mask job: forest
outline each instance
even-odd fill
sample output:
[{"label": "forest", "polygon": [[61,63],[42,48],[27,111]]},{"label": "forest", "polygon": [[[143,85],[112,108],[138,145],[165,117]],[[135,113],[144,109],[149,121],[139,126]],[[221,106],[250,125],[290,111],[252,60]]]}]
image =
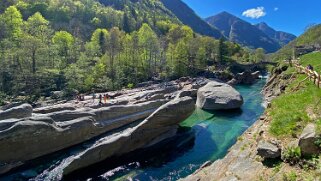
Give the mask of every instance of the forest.
[{"label": "forest", "polygon": [[138,83],[150,80],[170,80],[185,76],[196,76],[207,70],[219,70],[224,71],[228,64],[235,61],[244,62],[260,61],[264,58],[264,49],[251,50],[234,43],[226,41],[222,38],[218,40],[213,38],[197,34],[189,27],[184,25],[170,13],[166,11],[158,1],[142,1],[141,5],[130,6],[131,1],[122,1],[118,4],[108,4],[116,1],[108,0],[103,4],[97,1],[91,0],[74,1],[70,0],[63,1],[59,0],[49,1],[4,1],[0,8],[0,59],[1,63],[0,72],[0,100],[11,98],[18,99],[22,97],[31,103],[44,96],[50,96],[53,91],[64,91],[65,96],[70,96],[77,92],[106,91],[120,89],[124,87],[132,88]]}]

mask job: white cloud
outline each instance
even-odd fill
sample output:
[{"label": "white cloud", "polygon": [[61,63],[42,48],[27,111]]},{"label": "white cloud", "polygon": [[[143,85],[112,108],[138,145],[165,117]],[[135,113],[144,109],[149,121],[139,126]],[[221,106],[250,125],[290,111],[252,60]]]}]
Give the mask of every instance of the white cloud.
[{"label": "white cloud", "polygon": [[274,11],[278,11],[279,9],[280,8],[276,7],[275,6]]},{"label": "white cloud", "polygon": [[258,8],[249,9],[243,12],[242,14],[243,16],[251,18],[256,19],[260,18],[266,15],[266,13],[264,7],[256,7]]}]

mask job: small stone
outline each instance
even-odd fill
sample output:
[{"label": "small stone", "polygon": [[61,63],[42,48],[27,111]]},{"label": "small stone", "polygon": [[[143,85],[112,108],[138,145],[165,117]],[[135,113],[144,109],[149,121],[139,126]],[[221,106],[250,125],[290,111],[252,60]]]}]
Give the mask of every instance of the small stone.
[{"label": "small stone", "polygon": [[258,152],[257,154],[265,159],[273,158],[277,158],[281,157],[281,149],[276,145],[263,140],[264,141],[260,141],[258,145],[257,152]]}]

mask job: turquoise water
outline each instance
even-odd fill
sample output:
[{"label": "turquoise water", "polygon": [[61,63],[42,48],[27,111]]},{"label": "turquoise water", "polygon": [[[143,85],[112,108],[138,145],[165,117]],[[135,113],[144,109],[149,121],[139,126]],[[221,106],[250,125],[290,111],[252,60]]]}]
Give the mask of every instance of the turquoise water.
[{"label": "turquoise water", "polygon": [[[260,92],[265,83],[265,80],[261,80],[252,86],[237,86],[236,88],[242,95],[245,102],[240,110],[220,112],[208,112],[198,109],[188,119],[181,123],[181,129],[178,136],[173,140],[153,150],[138,151],[138,154],[129,155],[125,158],[110,160],[82,171],[81,175],[67,179],[74,180],[148,180],[175,180],[186,177],[191,174],[207,161],[214,161],[225,156],[229,148],[235,143],[238,137],[258,119],[264,110],[262,103],[262,96]],[[0,177],[0,180],[43,180],[42,174],[50,177],[51,171],[60,164],[60,162],[74,153],[70,150],[55,154],[50,158],[34,163],[24,169],[20,170],[13,174],[3,178]]]},{"label": "turquoise water", "polygon": [[147,164],[143,164],[140,162],[136,162],[126,165],[121,166],[100,176],[99,179],[118,180],[122,180],[130,178],[134,180],[176,180],[180,178],[183,178],[191,174],[207,161],[214,161],[225,156],[229,148],[236,142],[237,138],[259,118],[264,111],[262,104],[262,96],[260,92],[266,81],[262,80],[251,86],[237,86],[236,88],[243,96],[245,102],[240,111],[212,112],[207,112],[199,109],[195,110],[193,115],[181,124],[182,126],[191,128],[195,136],[194,143],[185,150],[174,151],[177,153],[168,153],[168,158],[162,162],[161,158],[164,158],[164,155],[149,159]]}]

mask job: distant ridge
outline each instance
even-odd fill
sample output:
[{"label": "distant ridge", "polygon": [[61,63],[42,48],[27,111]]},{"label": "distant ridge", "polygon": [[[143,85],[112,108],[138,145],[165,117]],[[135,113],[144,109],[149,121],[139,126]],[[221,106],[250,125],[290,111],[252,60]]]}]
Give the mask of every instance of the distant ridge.
[{"label": "distant ridge", "polygon": [[260,23],[255,25],[255,26],[266,34],[270,37],[278,41],[283,46],[289,43],[296,38],[296,36],[292,34],[281,31],[277,31],[272,28],[264,22],[262,22]]},{"label": "distant ridge", "polygon": [[220,30],[223,34],[225,36],[231,41],[238,43],[251,48],[261,48],[265,49],[267,53],[272,53],[277,51],[283,46],[293,40],[296,36],[283,32],[276,31],[270,27],[265,23],[261,23],[257,25],[253,25],[229,13],[224,11],[214,16],[209,17],[205,19],[209,24],[215,27]]}]

